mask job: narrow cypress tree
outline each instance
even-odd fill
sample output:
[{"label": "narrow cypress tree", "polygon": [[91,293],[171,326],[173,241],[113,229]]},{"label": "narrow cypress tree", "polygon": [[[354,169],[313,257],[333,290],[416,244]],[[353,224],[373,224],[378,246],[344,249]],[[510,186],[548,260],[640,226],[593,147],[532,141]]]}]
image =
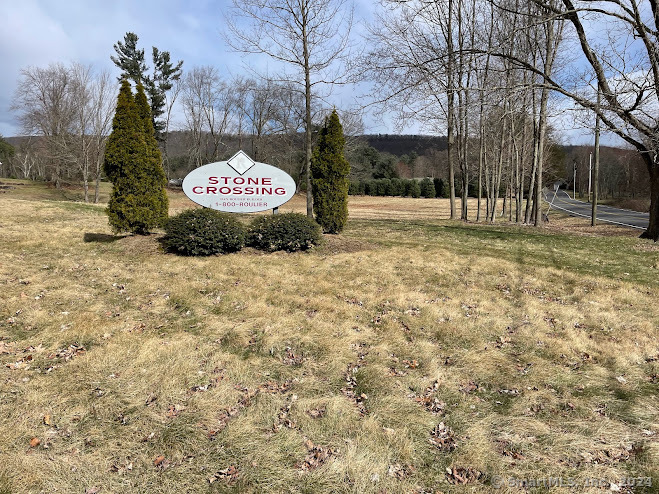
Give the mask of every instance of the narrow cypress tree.
[{"label": "narrow cypress tree", "polygon": [[154,129],[151,110],[142,84],[138,84],[135,99],[138,113],[142,122],[146,149],[146,161],[140,177],[146,188],[146,194],[144,198],[144,205],[150,209],[152,226],[164,226],[168,216],[168,199],[165,188],[167,181],[166,175],[162,166],[162,157]]},{"label": "narrow cypress tree", "polygon": [[[127,231],[139,234],[147,234],[151,228],[163,225],[167,217],[168,203],[164,188],[166,181],[160,162],[160,154],[153,134],[150,113],[143,89],[138,88],[137,102],[133,97],[129,83],[124,78],[119,94],[112,132],[108,140],[104,157],[104,170],[107,177],[114,184],[107,210],[110,225],[115,232]],[[148,126],[144,123],[145,103]]]},{"label": "narrow cypress tree", "polygon": [[350,166],[344,155],[344,145],[345,141],[341,124],[335,109],[330,116],[325,119],[325,123],[319,134],[318,143],[314,151],[311,164],[312,180],[313,205],[316,221],[322,226],[324,233],[339,233],[344,227],[347,221],[348,212],[347,208]]},{"label": "narrow cypress tree", "polygon": [[119,92],[112,130],[106,145],[104,156],[103,170],[108,180],[114,183],[123,172],[126,163],[133,161],[141,152],[141,130],[137,124],[138,116],[130,85],[124,78]]}]

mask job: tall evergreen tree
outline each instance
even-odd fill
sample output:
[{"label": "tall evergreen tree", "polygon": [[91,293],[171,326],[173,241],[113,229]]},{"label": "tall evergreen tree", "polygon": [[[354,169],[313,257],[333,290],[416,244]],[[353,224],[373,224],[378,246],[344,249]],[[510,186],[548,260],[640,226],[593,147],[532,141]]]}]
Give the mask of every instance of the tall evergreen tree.
[{"label": "tall evergreen tree", "polygon": [[129,32],[124,35],[124,42],[119,41],[113,46],[117,56],[110,57],[117,67],[122,70],[121,79],[126,78],[134,81],[135,85],[142,83],[149,95],[150,108],[156,139],[161,140],[165,124],[160,119],[165,110],[166,94],[173,86],[173,82],[181,78],[183,61],[179,61],[175,64],[171,63],[169,51],[160,51],[157,47],[152,47],[153,73],[149,76],[144,51],[137,48],[138,37],[135,33]]},{"label": "tall evergreen tree", "polygon": [[320,131],[317,145],[314,151],[311,163],[313,203],[313,209],[316,220],[326,233],[339,233],[344,227],[347,221],[348,213],[347,205],[348,197],[350,165],[344,156],[344,147],[345,141],[342,127],[337,113],[335,109],[330,116],[325,119],[324,127]]},{"label": "tall evergreen tree", "polygon": [[175,64],[171,63],[169,51],[159,51],[157,47],[152,47],[153,75],[146,80],[146,88],[149,95],[150,103],[155,135],[159,141],[162,137],[162,133],[165,129],[165,122],[158,119],[165,112],[166,97],[166,93],[172,89],[174,81],[180,79],[182,72],[182,67],[183,61],[179,61]]},{"label": "tall evergreen tree", "polygon": [[118,57],[110,56],[111,60],[123,71],[119,79],[129,79],[137,83],[144,81],[146,75],[147,67],[145,61],[144,51],[137,48],[138,37],[135,33],[127,32],[124,37],[124,42],[118,41],[113,47]]},{"label": "tall evergreen tree", "polygon": [[109,180],[114,184],[107,210],[110,225],[115,232],[127,231],[139,234],[145,234],[155,227],[162,226],[167,217],[168,203],[164,188],[166,182],[160,159],[160,155],[151,124],[150,111],[142,85],[138,85],[137,97],[133,98],[129,82],[124,78],[119,94],[112,132],[109,137],[104,157],[104,171]]}]

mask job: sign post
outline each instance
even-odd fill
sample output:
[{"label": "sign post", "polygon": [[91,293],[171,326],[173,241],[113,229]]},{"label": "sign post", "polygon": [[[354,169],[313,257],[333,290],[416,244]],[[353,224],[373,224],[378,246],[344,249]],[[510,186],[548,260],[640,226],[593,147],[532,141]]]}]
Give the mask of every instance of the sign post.
[{"label": "sign post", "polygon": [[225,212],[244,213],[263,211],[272,209],[274,214],[278,214],[278,207],[290,200],[295,193],[296,185],[292,177],[280,169],[270,165],[253,161],[246,153],[240,151],[226,161],[211,163],[200,167],[189,173],[185,178],[182,185],[183,191],[189,199],[202,206]]}]

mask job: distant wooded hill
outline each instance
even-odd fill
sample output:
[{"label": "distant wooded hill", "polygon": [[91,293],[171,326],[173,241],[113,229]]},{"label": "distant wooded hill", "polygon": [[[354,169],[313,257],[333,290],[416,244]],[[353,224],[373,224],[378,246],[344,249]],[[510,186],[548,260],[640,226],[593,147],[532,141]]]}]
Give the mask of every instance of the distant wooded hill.
[{"label": "distant wooded hill", "polygon": [[[423,155],[430,150],[443,151],[447,149],[447,138],[443,136],[409,135],[379,134],[369,134],[360,136],[356,136],[352,139],[364,142],[379,152],[385,152],[397,156],[409,155],[413,153]],[[186,132],[175,131],[170,133],[170,137],[168,141],[168,149],[171,157],[187,155]],[[226,147],[231,148],[239,146],[241,139],[245,151],[249,153],[253,136],[243,136],[242,139],[237,136],[224,136]],[[16,137],[6,137],[5,140],[17,148],[31,141],[38,140],[38,137],[14,136]],[[302,133],[299,137],[301,143],[303,138]]]},{"label": "distant wooded hill", "polygon": [[418,155],[424,155],[430,150],[443,151],[447,149],[447,137],[443,136],[403,135],[399,135],[377,134],[378,135],[365,135],[360,137],[368,143],[368,145],[380,152],[386,152],[398,156],[408,155],[415,153]]},{"label": "distant wooded hill", "polygon": [[[448,178],[447,153],[447,138],[443,136],[372,134],[346,137],[346,156],[351,165],[351,181],[377,178],[419,178],[423,177]],[[191,170],[206,163],[227,159],[241,148],[255,160],[267,162],[284,170],[296,179],[300,181],[304,157],[303,134],[287,135],[232,135],[212,136],[208,134],[196,135],[183,131],[175,131],[168,134],[166,170],[170,178],[182,178]],[[636,151],[602,146],[601,150],[600,181],[601,197],[648,197],[649,191],[646,168]],[[49,178],[48,170],[59,158],[51,150],[60,148],[48,145],[47,139],[40,137],[9,137],[4,139],[15,147],[17,154],[0,168],[0,175],[28,178]],[[552,143],[545,166],[546,181],[560,179],[572,189],[575,167],[577,194],[587,194],[589,161],[592,146],[563,146]],[[478,178],[478,145],[475,141],[470,152],[469,182],[474,185]],[[67,179],[77,180],[78,170],[64,169]],[[456,180],[461,180],[459,171],[456,164]],[[60,155],[61,167],[67,165]]]}]

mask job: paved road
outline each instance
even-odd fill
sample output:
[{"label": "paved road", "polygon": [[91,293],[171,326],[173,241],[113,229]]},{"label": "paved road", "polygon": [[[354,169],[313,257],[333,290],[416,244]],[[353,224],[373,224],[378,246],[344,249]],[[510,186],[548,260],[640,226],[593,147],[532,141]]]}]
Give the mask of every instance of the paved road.
[{"label": "paved road", "polygon": [[[597,210],[597,221],[621,225],[646,230],[649,223],[649,214],[634,211],[615,208],[603,205],[598,205]],[[558,190],[554,198],[554,191],[548,191],[544,189],[545,199],[552,204],[551,208],[566,212],[573,216],[591,217],[591,204],[587,202],[572,199],[565,190]]]}]

